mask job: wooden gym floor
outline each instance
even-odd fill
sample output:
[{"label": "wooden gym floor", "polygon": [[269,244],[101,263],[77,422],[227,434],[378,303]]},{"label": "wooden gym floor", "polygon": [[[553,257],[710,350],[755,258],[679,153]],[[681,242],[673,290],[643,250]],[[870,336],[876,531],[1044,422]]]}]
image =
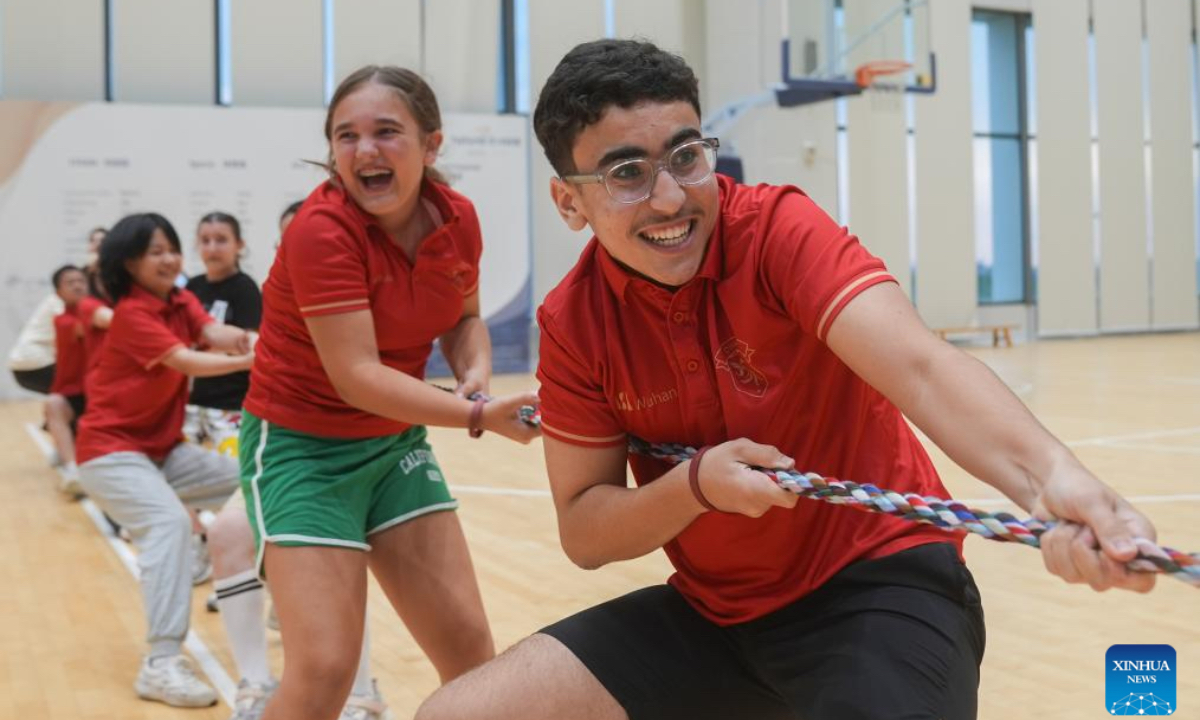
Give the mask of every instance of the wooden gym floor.
[{"label": "wooden gym floor", "polygon": [[[72,720],[94,718],[224,720],[230,712],[224,704],[205,710],[179,710],[137,700],[131,688],[143,647],[144,624],[138,587],[126,566],[128,547],[104,537],[82,504],[67,500],[55,490],[56,477],[29,428],[41,418],[37,402],[0,403],[0,575],[7,583],[0,597],[0,719]],[[1189,552],[1200,551],[1200,333],[1036,342],[1011,348],[971,348],[1100,476],[1130,498],[1157,524],[1161,543]],[[971,537],[965,553],[984,595],[989,638],[980,693],[980,718],[1034,717],[1094,718],[1104,714],[1104,653],[1113,644],[1169,643],[1178,651],[1178,716],[1200,718],[1200,591],[1164,578],[1152,594],[1094,593],[1085,587],[1068,586],[1046,574],[1036,551]],[[640,586],[663,581],[670,571],[662,553],[589,572],[572,566],[561,553],[538,442],[525,448],[491,436],[473,443],[462,431],[431,430],[431,440],[457,496],[498,647],[503,648],[564,615]],[[375,586],[369,603],[374,671],[396,719],[408,717],[436,684],[435,674]],[[192,645],[227,692],[232,690],[232,665],[217,615],[204,612],[207,584],[194,591]],[[952,496],[992,504],[1000,494],[966,474],[930,448]],[[533,386],[531,376],[508,376],[495,379],[493,391],[501,393]],[[279,637],[271,632],[272,653],[279,662]]]}]

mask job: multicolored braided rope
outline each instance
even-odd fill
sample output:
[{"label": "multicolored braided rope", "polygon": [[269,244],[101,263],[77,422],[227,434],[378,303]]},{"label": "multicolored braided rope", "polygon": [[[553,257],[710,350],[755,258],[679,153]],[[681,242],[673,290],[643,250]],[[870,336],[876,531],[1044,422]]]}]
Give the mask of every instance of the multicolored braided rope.
[{"label": "multicolored braided rope", "polygon": [[[1018,543],[1036,548],[1040,546],[1040,536],[1055,525],[1032,518],[1021,520],[1006,512],[993,513],[969,507],[958,501],[907,493],[903,494],[873,485],[826,477],[814,473],[755,467],[787,490],[801,497],[892,516],[911,522],[928,524],[949,532],[968,532],[996,541]],[[1200,553],[1189,554],[1139,538],[1135,540],[1139,555],[1126,566],[1132,570],[1165,574],[1200,589]],[[684,462],[696,454],[697,448],[676,443],[651,443],[631,435],[628,446],[630,452],[677,464]],[[541,425],[540,409],[529,406],[520,408],[520,420],[532,425]]]},{"label": "multicolored braided rope", "polygon": [[[1006,512],[991,513],[968,507],[958,501],[907,493],[903,494],[873,485],[826,477],[814,473],[755,467],[784,488],[802,497],[893,516],[912,522],[928,524],[950,532],[970,532],[992,540],[1040,547],[1040,536],[1054,525],[1032,518],[1021,520]],[[1134,571],[1164,573],[1200,589],[1200,554],[1188,554],[1137,538],[1138,556],[1126,565]],[[686,461],[696,454],[696,448],[675,443],[653,444],[631,436],[629,447],[632,452],[676,464]]]}]

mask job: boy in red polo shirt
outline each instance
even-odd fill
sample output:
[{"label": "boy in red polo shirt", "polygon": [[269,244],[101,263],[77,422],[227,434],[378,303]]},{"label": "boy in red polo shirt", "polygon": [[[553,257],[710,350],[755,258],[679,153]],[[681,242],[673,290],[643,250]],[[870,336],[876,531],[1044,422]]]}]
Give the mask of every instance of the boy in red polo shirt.
[{"label": "boy in red polo shirt", "polygon": [[78,483],[78,470],[75,460],[74,437],[77,421],[86,408],[85,379],[87,370],[95,360],[96,352],[111,319],[111,312],[101,301],[87,295],[88,286],[85,272],[70,264],[58,269],[52,276],[55,291],[64,302],[64,311],[54,318],[56,358],[57,370],[45,405],[46,427],[63,462],[60,490],[72,496],[83,492]]},{"label": "boy in red polo shirt", "polygon": [[[697,80],[683,60],[642,41],[604,40],[578,46],[563,59],[542,90],[533,124],[558,178],[550,184],[555,205],[570,228],[596,233],[573,270],[548,296],[539,312],[541,396],[547,465],[565,553],[586,569],[664,549],[676,570],[666,585],[642,589],[555,624],[431,697],[417,718],[690,718],[973,718],[984,638],[980,597],[959,553],[961,539],[935,529],[813,502],[801,502],[750,466],[801,467],[837,477],[884,482],[897,491],[946,496],[931,463],[904,419],[905,414],[959,463],[1035,514],[1070,520],[1041,537],[1047,568],[1069,581],[1147,590],[1154,578],[1126,572],[1134,536],[1155,537],[1151,524],[1084,468],[983,365],[929,333],[883,264],[794,187],[743,186],[713,174],[717,140],[701,137]],[[712,449],[675,467],[626,453],[630,435],[654,442],[675,441]],[[625,487],[627,459],[638,487]]]},{"label": "boy in red polo shirt", "polygon": [[[99,254],[103,285],[116,304],[110,328],[88,381],[88,408],[80,423],[76,449],[80,483],[93,501],[109,516],[129,531],[139,552],[140,580],[147,614],[149,647],[134,685],[140,697],[182,707],[202,707],[216,703],[216,692],[197,677],[181,646],[188,631],[192,581],[190,541],[192,522],[185,505],[218,510],[237,487],[237,461],[182,441],[182,426],[189,377],[213,376],[250,368],[250,335],[241,329],[214,323],[192,293],[174,286],[182,263],[180,243],[173,227],[160,215],[149,213],[122,218],[104,240]],[[200,352],[189,348],[200,344],[220,352]]]}]

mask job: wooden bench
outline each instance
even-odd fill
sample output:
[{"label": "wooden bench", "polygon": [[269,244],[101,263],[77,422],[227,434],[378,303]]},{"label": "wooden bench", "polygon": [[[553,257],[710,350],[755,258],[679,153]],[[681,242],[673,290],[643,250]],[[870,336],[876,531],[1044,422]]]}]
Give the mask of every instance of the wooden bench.
[{"label": "wooden bench", "polygon": [[986,325],[939,328],[932,329],[934,333],[944,340],[950,335],[992,333],[993,347],[998,347],[1002,338],[1006,347],[1012,347],[1011,330],[1020,327],[1014,324],[998,324]]}]

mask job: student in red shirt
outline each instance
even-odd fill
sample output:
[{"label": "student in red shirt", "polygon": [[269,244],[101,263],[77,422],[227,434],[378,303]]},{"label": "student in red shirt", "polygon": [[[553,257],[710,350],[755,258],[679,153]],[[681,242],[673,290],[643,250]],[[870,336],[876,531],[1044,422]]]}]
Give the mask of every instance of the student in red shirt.
[{"label": "student in red shirt", "polygon": [[[245,499],[259,545],[258,565],[270,584],[284,640],[285,672],[262,717],[292,720],[335,718],[352,689],[362,646],[368,566],[445,682],[494,656],[494,648],[462,530],[439,466],[426,440],[425,425],[466,428],[476,437],[486,429],[524,443],[539,434],[520,420],[519,408],[537,400],[527,392],[489,401],[465,399],[489,391],[491,344],[480,311],[478,280],[483,241],[472,202],[448,187],[432,167],[443,139],[438,104],[430,87],[415,73],[401,68],[368,66],[346,77],[331,100],[324,131],[330,144],[330,180],[312,191],[287,229],[264,289],[264,312],[239,443]],[[459,382],[456,394],[445,393],[423,382],[425,364],[437,339]]]},{"label": "student in red shirt", "polygon": [[52,278],[55,290],[64,303],[64,311],[54,318],[57,371],[45,405],[46,427],[63,462],[60,490],[72,496],[80,493],[74,447],[74,436],[77,421],[86,408],[85,375],[94,360],[105,331],[111,321],[112,311],[100,301],[88,295],[87,273],[71,264],[57,269]]},{"label": "student in red shirt", "polygon": [[[1135,537],[1154,538],[1152,524],[1081,465],[982,364],[930,334],[882,263],[795,187],[743,186],[713,174],[717,141],[701,136],[697,79],[683,60],[638,40],[604,40],[578,46],[563,59],[543,88],[533,123],[557,177],[550,185],[555,206],[571,229],[595,232],[576,265],[539,309],[541,392],[546,459],[565,552],[580,566],[590,569],[664,548],[676,571],[666,585],[645,588],[554,624],[431,697],[417,718],[635,718],[973,718],[984,642],[981,598],[959,554],[961,539],[933,528],[798,499],[749,466],[797,468],[911,492],[946,496],[930,461],[905,421],[906,415],[959,463],[1037,515],[1067,520],[1041,538],[1046,566],[1067,581],[1148,591],[1154,577],[1128,572]],[[629,436],[712,448],[675,467],[626,453]],[[626,487],[627,460],[638,487]]]},{"label": "student in red shirt", "polygon": [[[174,286],[182,263],[179,239],[171,224],[158,214],[129,215],[114,226],[100,248],[100,269],[103,285],[116,304],[108,334],[88,379],[88,407],[79,424],[76,452],[80,483],[93,502],[130,533],[139,552],[140,579],[148,620],[148,649],[134,686],[139,696],[176,706],[201,707],[216,703],[216,692],[196,676],[181,647],[189,626],[192,578],[190,541],[192,522],[185,505],[218,510],[237,486],[237,461],[182,441],[181,431],[189,376],[204,377],[247,369],[252,361],[249,334],[244,330],[214,323],[192,293]],[[201,352],[189,348],[201,344],[219,352]]]}]

